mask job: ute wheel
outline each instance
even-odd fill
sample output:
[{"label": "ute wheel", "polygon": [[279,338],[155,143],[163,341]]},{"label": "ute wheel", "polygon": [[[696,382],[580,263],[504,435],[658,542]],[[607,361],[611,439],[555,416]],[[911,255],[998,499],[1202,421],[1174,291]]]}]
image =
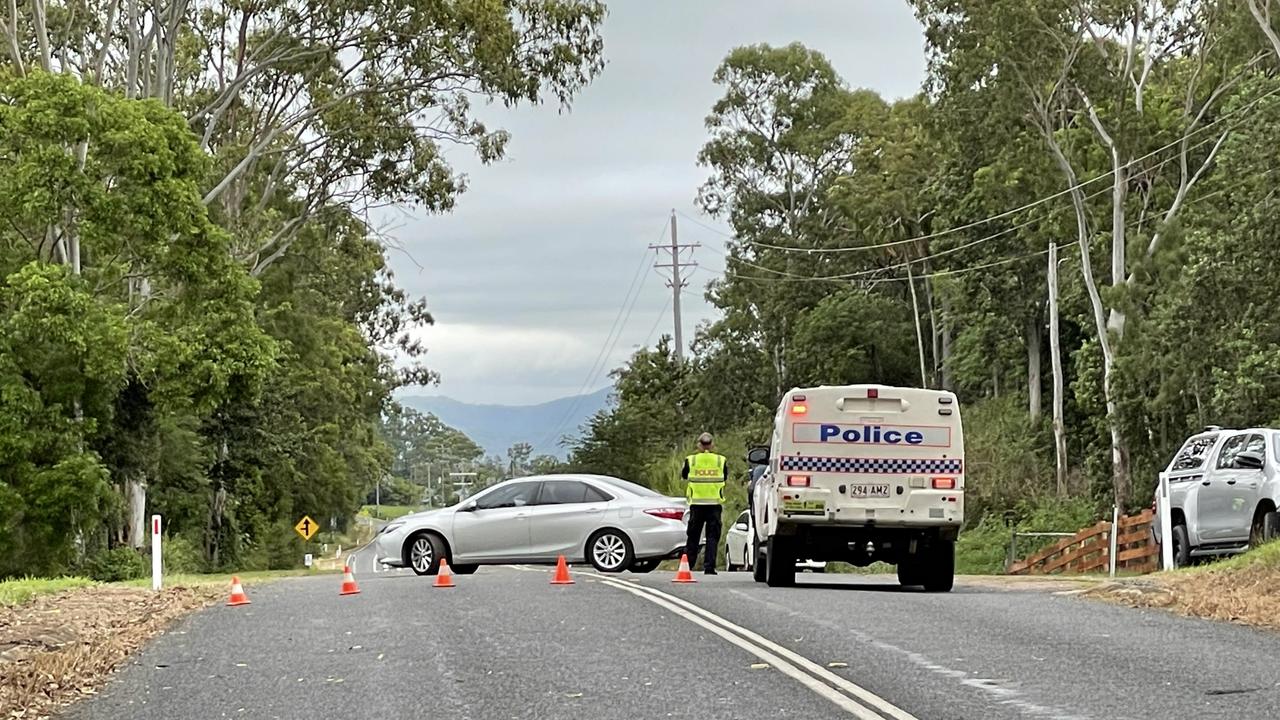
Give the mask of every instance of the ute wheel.
[{"label": "ute wheel", "polygon": [[1276,538],[1280,529],[1277,524],[1277,518],[1280,517],[1280,513],[1261,511],[1256,514],[1251,529],[1249,543],[1251,548],[1257,547]]},{"label": "ute wheel", "polygon": [[479,564],[460,564],[450,566],[451,571],[455,574],[462,575],[470,575],[475,573],[478,570]]},{"label": "ute wheel", "polygon": [[788,587],[795,585],[796,565],[796,559],[794,551],[785,539],[776,536],[767,540],[767,547],[765,561],[765,581],[769,587]]},{"label": "ute wheel", "polygon": [[927,565],[923,579],[924,589],[928,592],[948,592],[952,590],[954,583],[955,553],[955,542],[949,541],[937,541],[929,553]]},{"label": "ute wheel", "polygon": [[404,549],[404,563],[418,575],[435,575],[438,570],[441,558],[445,555],[442,541],[432,534],[425,532],[420,532],[411,536],[406,542]]},{"label": "ute wheel", "polygon": [[1188,566],[1191,562],[1189,537],[1187,529],[1184,524],[1180,523],[1172,527],[1173,549],[1173,562],[1175,568]]},{"label": "ute wheel", "polygon": [[757,538],[753,538],[752,544],[753,560],[752,573],[755,582],[766,582],[766,565],[762,549]]},{"label": "ute wheel", "polygon": [[634,560],[633,548],[628,537],[620,531],[612,529],[603,529],[591,536],[586,545],[586,554],[588,559],[597,571],[608,573],[618,573],[631,566]]},{"label": "ute wheel", "polygon": [[631,573],[647,573],[651,572],[657,568],[662,560],[658,559],[650,559],[648,560],[637,560],[632,563],[628,569]]}]

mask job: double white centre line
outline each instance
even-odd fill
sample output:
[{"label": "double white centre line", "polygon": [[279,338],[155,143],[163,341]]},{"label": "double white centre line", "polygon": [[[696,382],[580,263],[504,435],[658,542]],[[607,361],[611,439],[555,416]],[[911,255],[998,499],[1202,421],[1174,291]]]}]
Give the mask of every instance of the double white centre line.
[{"label": "double white centre line", "polygon": [[628,592],[663,608],[713,633],[730,643],[748,652],[861,720],[917,720],[915,717],[868,690],[830,671],[811,660],[681,598],[647,586],[602,575],[579,573],[591,575],[606,585]]}]

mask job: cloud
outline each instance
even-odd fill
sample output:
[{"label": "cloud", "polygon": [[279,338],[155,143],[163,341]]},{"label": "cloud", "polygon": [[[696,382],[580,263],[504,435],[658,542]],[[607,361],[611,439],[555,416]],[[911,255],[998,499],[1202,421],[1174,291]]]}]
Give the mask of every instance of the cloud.
[{"label": "cloud", "polygon": [[[403,249],[392,253],[392,266],[402,287],[426,298],[439,324],[425,334],[433,367],[443,375],[440,391],[466,401],[490,401],[506,395],[534,402],[576,392],[606,340],[649,245],[666,239],[666,220],[672,208],[698,217],[693,199],[707,172],[695,160],[706,137],[704,118],[721,92],[710,80],[717,65],[732,48],[745,44],[801,42],[825,53],[850,85],[870,87],[891,98],[916,93],[925,70],[921,31],[906,3],[836,0],[779,3],[774,0],[653,0],[612,3],[604,30],[607,67],[564,114],[550,106],[480,109],[484,120],[513,134],[505,160],[483,167],[460,148],[449,151],[455,167],[470,176],[470,188],[449,216],[391,213],[381,218]],[[636,302],[607,366],[616,367],[639,345],[671,331],[668,290],[657,271],[647,270]],[[680,240],[704,244],[694,255],[701,268],[684,299],[685,339],[692,340],[694,326],[716,314],[701,298],[704,283],[723,269],[721,236],[681,219]],[[486,357],[473,352],[477,344],[491,351]]]}]

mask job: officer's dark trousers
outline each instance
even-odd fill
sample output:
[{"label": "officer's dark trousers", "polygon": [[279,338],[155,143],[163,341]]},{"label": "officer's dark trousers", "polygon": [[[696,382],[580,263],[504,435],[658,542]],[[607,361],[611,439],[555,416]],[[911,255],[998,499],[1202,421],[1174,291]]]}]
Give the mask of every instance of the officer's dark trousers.
[{"label": "officer's dark trousers", "polygon": [[696,561],[698,556],[700,541],[705,525],[706,539],[706,551],[704,563],[704,569],[710,570],[715,568],[721,531],[721,521],[722,509],[720,505],[690,505],[689,510],[689,518],[686,551],[691,568],[696,566]]}]

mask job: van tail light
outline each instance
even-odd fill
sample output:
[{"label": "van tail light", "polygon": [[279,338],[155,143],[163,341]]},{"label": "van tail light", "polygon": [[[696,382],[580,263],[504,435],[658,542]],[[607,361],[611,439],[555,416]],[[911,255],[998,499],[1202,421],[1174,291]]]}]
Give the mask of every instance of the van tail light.
[{"label": "van tail light", "polygon": [[956,482],[955,478],[939,477],[934,477],[932,480],[932,488],[938,490],[954,490],[956,487]]},{"label": "van tail light", "polygon": [[867,391],[867,399],[878,399],[878,388],[869,388]]},{"label": "van tail light", "polygon": [[787,478],[787,485],[793,487],[810,487],[810,476],[804,475],[789,475]]},{"label": "van tail light", "polygon": [[679,521],[683,519],[684,513],[684,509],[675,507],[666,507],[662,508],[653,508],[644,510],[645,513],[659,518]]},{"label": "van tail light", "polygon": [[792,415],[805,415],[807,412],[807,405],[803,403],[796,403],[791,405],[790,411]]}]

